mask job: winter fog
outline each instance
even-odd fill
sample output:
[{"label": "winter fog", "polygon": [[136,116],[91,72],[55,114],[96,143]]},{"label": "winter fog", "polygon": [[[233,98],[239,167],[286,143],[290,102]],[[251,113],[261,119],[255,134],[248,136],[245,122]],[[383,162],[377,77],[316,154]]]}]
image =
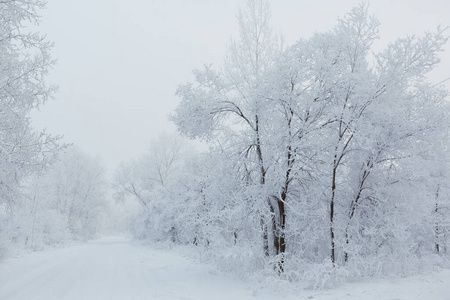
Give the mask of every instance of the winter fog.
[{"label": "winter fog", "polygon": [[[193,80],[192,70],[210,64],[221,68],[231,38],[238,38],[239,32],[236,14],[243,1],[238,0],[216,1],[184,1],[180,0],[160,1],[131,0],[127,1],[89,0],[67,1],[49,0],[46,9],[41,11],[41,24],[37,30],[47,35],[47,39],[55,43],[51,53],[58,62],[47,75],[47,82],[60,86],[55,101],[50,101],[37,112],[33,112],[33,121],[36,127],[63,136],[65,141],[76,144],[91,155],[100,156],[111,174],[120,163],[138,157],[144,153],[153,139],[164,133],[176,133],[176,127],[168,119],[180,100],[174,93],[180,84]],[[370,3],[370,12],[380,21],[379,38],[374,43],[374,50],[379,51],[399,37],[410,35],[422,35],[427,31],[434,31],[439,25],[448,26],[450,4],[446,1],[403,1],[377,0]],[[282,0],[270,1],[271,27],[274,33],[282,34],[285,48],[301,38],[308,38],[314,33],[327,31],[336,25],[336,20],[361,2],[356,0],[332,1],[311,1]],[[433,83],[450,78],[450,50],[440,53],[441,62],[432,73]],[[450,87],[448,80],[445,87]]]},{"label": "winter fog", "polygon": [[0,3],[0,299],[335,299],[448,299],[450,292],[450,98],[449,1],[324,1],[264,0],[200,1],[106,1],[13,0]]}]

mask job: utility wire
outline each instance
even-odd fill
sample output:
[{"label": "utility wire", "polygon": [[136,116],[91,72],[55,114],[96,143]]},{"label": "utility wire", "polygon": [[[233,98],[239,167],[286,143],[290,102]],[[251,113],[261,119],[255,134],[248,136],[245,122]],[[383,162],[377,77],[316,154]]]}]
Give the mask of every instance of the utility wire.
[{"label": "utility wire", "polygon": [[434,85],[433,87],[441,84],[449,80],[450,80],[450,77]]}]

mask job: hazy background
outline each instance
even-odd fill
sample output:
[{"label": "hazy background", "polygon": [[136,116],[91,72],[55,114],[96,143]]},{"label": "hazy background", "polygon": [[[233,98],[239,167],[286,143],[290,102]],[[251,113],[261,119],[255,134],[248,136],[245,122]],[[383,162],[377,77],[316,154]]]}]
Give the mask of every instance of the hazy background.
[{"label": "hazy background", "polygon": [[[48,35],[48,39],[55,42],[53,57],[59,61],[49,77],[49,81],[60,86],[55,98],[33,115],[36,128],[46,128],[49,133],[64,135],[64,142],[74,143],[91,155],[98,155],[105,162],[110,173],[123,161],[136,157],[143,153],[151,141],[163,132],[175,132],[175,127],[166,119],[179,101],[174,94],[177,86],[191,80],[192,69],[211,63],[220,66],[231,36],[237,37],[236,13],[243,0],[192,1],[172,0],[168,1],[128,0],[48,0],[48,9],[44,11],[40,31]],[[370,11],[381,21],[380,34],[381,38],[374,47],[381,49],[389,42],[400,36],[422,34],[426,31],[433,31],[440,24],[445,27],[450,23],[450,0],[425,1],[421,0],[377,0],[370,3]],[[334,26],[338,16],[342,16],[361,1],[354,0],[280,0],[271,2],[273,29],[284,33],[285,45],[290,45],[301,37],[308,37],[313,33],[327,30]],[[450,77],[450,42],[443,53],[440,67],[432,73],[431,80],[437,83]],[[450,79],[444,83],[450,89]]]}]

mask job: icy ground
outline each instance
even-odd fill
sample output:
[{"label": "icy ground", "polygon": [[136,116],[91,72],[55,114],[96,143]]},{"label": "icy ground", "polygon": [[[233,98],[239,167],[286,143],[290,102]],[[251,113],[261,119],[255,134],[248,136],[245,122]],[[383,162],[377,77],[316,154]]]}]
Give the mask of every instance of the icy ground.
[{"label": "icy ground", "polygon": [[347,284],[333,290],[317,291],[304,291],[284,293],[269,291],[252,291],[246,284],[214,274],[208,266],[196,263],[171,250],[156,250],[137,245],[125,239],[116,237],[103,239],[83,245],[37,253],[18,258],[12,258],[0,262],[0,300],[103,300],[174,299],[213,300],[217,299],[256,300],[281,299],[289,300],[298,299],[329,300],[341,299],[390,300],[426,300],[450,300],[450,270],[441,271],[430,275],[399,279],[392,282],[381,280],[364,283]]}]

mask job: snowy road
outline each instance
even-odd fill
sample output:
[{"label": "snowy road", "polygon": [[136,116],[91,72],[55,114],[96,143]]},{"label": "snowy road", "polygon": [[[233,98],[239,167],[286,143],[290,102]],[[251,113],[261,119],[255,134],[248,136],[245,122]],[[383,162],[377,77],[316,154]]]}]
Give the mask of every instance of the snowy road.
[{"label": "snowy road", "polygon": [[160,250],[154,250],[134,244],[121,238],[107,238],[83,245],[34,254],[17,259],[10,259],[0,263],[0,300],[84,300],[89,299],[104,300],[121,299],[119,300],[156,299],[240,299],[249,297],[253,293],[242,284],[216,276],[210,274],[206,266],[198,265],[180,256]]},{"label": "snowy road", "polygon": [[33,254],[0,262],[0,300],[7,300],[137,300],[179,300],[214,300],[218,299],[235,300],[272,300],[277,299],[292,300],[297,299],[334,300],[338,299],[369,300],[396,299],[413,300],[417,299],[450,300],[450,270],[445,270],[438,273],[395,280],[394,282],[383,280],[343,285],[337,289],[321,291],[292,291],[283,295],[269,291],[259,292],[255,294],[242,283],[216,275],[211,274],[207,266],[193,262],[172,251],[156,250],[134,244],[122,238],[107,238],[87,244]]}]

